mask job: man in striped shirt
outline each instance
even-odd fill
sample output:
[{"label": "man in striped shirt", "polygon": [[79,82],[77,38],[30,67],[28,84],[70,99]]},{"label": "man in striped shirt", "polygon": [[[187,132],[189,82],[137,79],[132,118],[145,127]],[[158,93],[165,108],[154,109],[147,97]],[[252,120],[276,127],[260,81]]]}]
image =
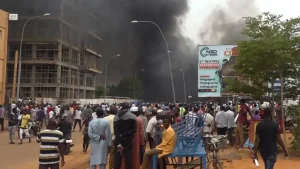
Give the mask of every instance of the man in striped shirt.
[{"label": "man in striped shirt", "polygon": [[60,158],[61,156],[61,166],[64,166],[65,163],[64,158],[64,144],[63,146],[64,140],[63,133],[58,130],[57,129],[57,124],[55,120],[54,119],[50,119],[48,123],[48,125],[46,129],[39,133],[39,134],[37,138],[37,142],[40,143],[39,167],[39,169],[59,169],[59,164]]}]

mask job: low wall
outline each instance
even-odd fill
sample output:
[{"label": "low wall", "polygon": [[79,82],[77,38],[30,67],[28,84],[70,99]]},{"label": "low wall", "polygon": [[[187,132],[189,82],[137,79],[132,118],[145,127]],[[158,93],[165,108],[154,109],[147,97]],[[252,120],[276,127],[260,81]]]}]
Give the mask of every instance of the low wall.
[{"label": "low wall", "polygon": [[[97,104],[104,103],[104,99],[80,99],[77,101],[81,104]],[[131,99],[105,99],[105,102],[108,103],[112,104],[113,103],[117,103],[130,102],[134,102],[137,100]]]},{"label": "low wall", "polygon": [[[64,105],[76,102],[77,103],[82,105],[93,104],[99,104],[104,103],[104,99],[102,98],[100,99],[61,99],[63,100],[52,99],[52,104],[57,104]],[[131,99],[115,99],[107,98],[109,99],[105,99],[105,103],[111,103],[109,104],[116,103],[130,102],[134,102],[137,100]]]}]

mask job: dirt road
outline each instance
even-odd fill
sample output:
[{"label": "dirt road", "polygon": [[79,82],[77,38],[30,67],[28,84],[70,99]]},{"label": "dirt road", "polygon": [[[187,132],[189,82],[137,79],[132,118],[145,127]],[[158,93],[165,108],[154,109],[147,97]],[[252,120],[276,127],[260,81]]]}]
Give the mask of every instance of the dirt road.
[{"label": "dirt road", "polygon": [[[0,149],[1,157],[0,159],[1,169],[14,169],[18,168],[23,169],[37,169],[38,167],[39,144],[35,142],[35,138],[34,137],[32,143],[28,143],[28,140],[24,140],[24,145],[12,145],[8,144],[9,140],[8,137],[8,133],[9,132],[5,131],[0,133]],[[82,133],[77,131],[73,133],[75,147],[71,150],[73,151],[69,156],[65,156],[66,160],[66,165],[62,169],[88,169],[88,162],[89,154],[82,153]],[[225,169],[257,169],[257,167],[253,164],[248,150],[242,150],[245,152],[238,152],[238,154],[243,154],[242,156],[243,158],[239,160],[233,160],[233,162],[228,162],[224,161]],[[291,157],[288,159],[283,159],[282,152],[278,157],[276,162],[275,169],[299,169],[300,163],[300,157]],[[259,169],[264,169],[263,163],[260,158],[259,161],[260,165]],[[172,169],[174,167],[168,167],[168,169]],[[225,150],[226,153],[230,150]]]},{"label": "dirt road", "polygon": [[[19,145],[15,144],[14,145],[8,144],[9,140],[8,133],[8,131],[0,132],[0,147],[1,157],[0,159],[1,169],[17,169],[15,168],[24,169],[38,169],[39,144],[35,142],[35,138],[32,139],[32,143],[28,143],[28,140],[23,140],[23,145]],[[89,154],[84,154],[82,151],[82,136],[81,132],[73,132],[73,138],[75,146],[72,150],[72,153],[66,156],[65,157],[66,165],[61,169],[77,169],[78,167],[88,163]],[[18,142],[17,138],[15,141]],[[83,169],[82,167],[79,169]]]}]

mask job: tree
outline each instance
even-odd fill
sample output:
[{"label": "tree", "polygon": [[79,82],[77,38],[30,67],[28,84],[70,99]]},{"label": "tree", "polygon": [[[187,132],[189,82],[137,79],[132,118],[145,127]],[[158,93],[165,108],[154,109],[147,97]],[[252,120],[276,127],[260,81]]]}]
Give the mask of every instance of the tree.
[{"label": "tree", "polygon": [[288,109],[288,116],[293,119],[294,119],[293,123],[294,125],[294,129],[292,130],[293,136],[294,138],[292,142],[291,141],[292,147],[293,149],[298,150],[300,149],[300,112],[299,114],[300,110],[300,107],[297,105],[292,105],[294,106],[289,106]]},{"label": "tree", "polygon": [[102,86],[96,86],[95,95],[96,98],[103,97],[104,95],[104,87]]},{"label": "tree", "polygon": [[134,82],[135,84],[135,94],[136,98],[141,98],[143,94],[143,86],[142,81],[137,78],[136,79],[133,77],[125,77],[127,78],[123,78],[118,85],[118,89],[120,94],[120,96],[125,97],[129,97],[134,98]]},{"label": "tree", "polygon": [[226,87],[224,90],[224,92],[231,92],[239,94],[250,95],[252,95],[254,99],[261,99],[261,98],[264,93],[266,89],[266,87],[264,86],[261,88],[257,86],[253,85],[250,85],[237,79],[227,79],[229,78],[225,79]]},{"label": "tree", "polygon": [[117,86],[113,85],[108,85],[107,88],[108,92],[108,96],[120,96],[119,91]]},{"label": "tree", "polygon": [[[261,87],[270,80],[274,82],[276,78],[280,78],[281,84],[281,102],[283,102],[283,97],[284,79],[291,77],[291,73],[295,72],[299,66],[300,46],[300,39],[299,35],[300,29],[300,17],[283,20],[281,15],[275,15],[267,12],[255,17],[244,17],[246,25],[242,32],[245,35],[249,37],[249,39],[238,43],[239,57],[237,57],[237,61],[234,67],[237,71],[241,73],[255,85],[260,85]],[[286,144],[286,136],[283,137]],[[285,129],[284,124],[282,124],[284,131]]]}]

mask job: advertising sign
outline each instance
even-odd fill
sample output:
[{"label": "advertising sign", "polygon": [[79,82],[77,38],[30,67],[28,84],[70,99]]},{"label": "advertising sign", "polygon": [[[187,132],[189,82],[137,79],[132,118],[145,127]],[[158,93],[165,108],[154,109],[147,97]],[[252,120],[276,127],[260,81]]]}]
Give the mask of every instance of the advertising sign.
[{"label": "advertising sign", "polygon": [[17,21],[18,19],[18,14],[9,14],[9,20],[12,21]]},{"label": "advertising sign", "polygon": [[222,68],[223,68],[225,64],[230,64],[231,62],[231,58],[233,58],[233,56],[238,56],[237,46],[235,45],[228,45],[206,46],[201,46],[200,44],[198,54],[199,63],[198,61],[198,97],[220,97],[221,95],[222,88],[224,87],[224,79],[223,72]]}]

